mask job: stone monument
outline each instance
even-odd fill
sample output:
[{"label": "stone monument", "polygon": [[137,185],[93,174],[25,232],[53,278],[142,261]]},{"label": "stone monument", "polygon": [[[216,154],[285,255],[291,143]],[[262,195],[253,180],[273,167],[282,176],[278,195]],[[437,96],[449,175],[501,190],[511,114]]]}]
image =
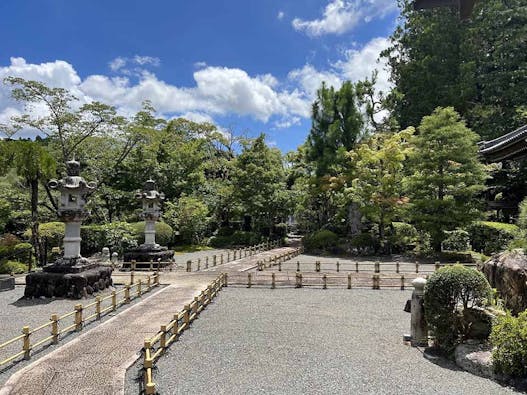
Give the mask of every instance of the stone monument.
[{"label": "stone monument", "polygon": [[65,236],[63,242],[63,256],[51,264],[44,267],[42,272],[30,273],[26,278],[25,297],[44,297],[63,296],[78,298],[108,287],[112,285],[111,274],[113,270],[109,267],[101,266],[81,256],[81,242],[80,229],[82,221],[90,214],[85,207],[89,195],[95,190],[96,186],[94,182],[86,182],[80,175],[80,163],[74,160],[67,162],[67,176],[59,180],[51,180],[49,184],[50,188],[58,190],[61,194],[58,211],[59,218],[65,223]]},{"label": "stone monument", "polygon": [[155,263],[155,267],[162,267],[171,264],[175,252],[167,248],[156,243],[155,234],[156,236],[155,224],[161,216],[161,203],[165,197],[162,192],[157,191],[155,181],[149,178],[145,183],[142,191],[136,192],[136,198],[142,202],[143,213],[140,215],[145,222],[145,228],[144,233],[145,241],[137,248],[125,253],[123,268],[130,268],[131,261],[137,261],[136,269],[150,269],[150,262]]}]

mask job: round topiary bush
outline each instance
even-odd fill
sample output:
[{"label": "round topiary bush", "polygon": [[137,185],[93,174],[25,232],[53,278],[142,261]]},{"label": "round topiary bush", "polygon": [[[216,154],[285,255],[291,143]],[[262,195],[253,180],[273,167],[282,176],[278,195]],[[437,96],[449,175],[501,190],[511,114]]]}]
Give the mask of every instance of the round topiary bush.
[{"label": "round topiary bush", "polygon": [[17,261],[7,261],[0,263],[0,274],[21,274],[27,272],[28,268],[29,267],[25,264]]},{"label": "round topiary bush", "polygon": [[509,313],[505,316],[499,317],[492,329],[490,340],[494,348],[492,354],[494,368],[498,373],[502,373],[514,377],[524,378],[527,377],[527,310],[514,317]]},{"label": "round topiary bush", "polygon": [[459,265],[454,265],[441,268],[430,276],[425,287],[424,299],[425,313],[426,320],[435,337],[435,345],[450,353],[469,333],[470,325],[465,316],[473,308],[484,304],[491,298],[491,287],[483,274],[476,270]]},{"label": "round topiary bush", "polygon": [[305,249],[308,251],[327,250],[338,245],[338,237],[335,233],[328,230],[323,229],[309,235],[305,236],[303,241]]}]

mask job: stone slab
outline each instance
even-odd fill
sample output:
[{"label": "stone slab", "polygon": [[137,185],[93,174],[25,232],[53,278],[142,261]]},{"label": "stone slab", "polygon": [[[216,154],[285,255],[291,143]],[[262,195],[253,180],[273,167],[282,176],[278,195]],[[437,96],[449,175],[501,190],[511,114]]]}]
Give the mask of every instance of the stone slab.
[{"label": "stone slab", "polygon": [[15,277],[9,276],[4,276],[0,277],[0,292],[3,291],[13,290],[15,287]]}]

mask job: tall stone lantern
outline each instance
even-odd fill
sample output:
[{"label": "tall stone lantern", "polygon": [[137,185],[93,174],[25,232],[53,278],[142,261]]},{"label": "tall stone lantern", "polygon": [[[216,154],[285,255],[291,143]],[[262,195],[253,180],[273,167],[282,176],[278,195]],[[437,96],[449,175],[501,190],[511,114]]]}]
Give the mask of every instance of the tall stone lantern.
[{"label": "tall stone lantern", "polygon": [[140,215],[145,221],[145,228],[144,232],[145,238],[144,246],[147,246],[151,248],[160,248],[159,244],[156,244],[155,237],[155,224],[161,216],[161,202],[165,199],[165,195],[161,192],[157,192],[155,181],[150,179],[145,182],[143,190],[137,193],[135,197],[142,202],[143,213]]},{"label": "tall stone lantern", "polygon": [[49,181],[49,187],[60,192],[60,198],[58,202],[58,216],[65,224],[65,235],[63,241],[63,256],[52,263],[44,267],[42,271],[28,274],[26,280],[25,297],[44,297],[64,296],[78,298],[89,295],[112,285],[111,273],[113,268],[106,266],[102,266],[95,262],[81,256],[81,223],[90,214],[85,207],[89,196],[96,189],[96,183],[86,181],[80,174],[80,163],[74,160],[66,162],[67,175],[59,180],[53,180]]},{"label": "tall stone lantern", "polygon": [[89,195],[94,192],[96,186],[96,182],[86,182],[80,175],[80,163],[74,160],[67,162],[67,177],[57,180],[51,180],[48,185],[52,189],[58,190],[61,194],[59,204],[58,213],[60,220],[65,223],[65,236],[63,241],[64,251],[62,261],[57,261],[56,264],[62,264],[72,266],[78,266],[84,263],[81,254],[81,241],[80,230],[82,221],[88,217],[89,213],[85,207]]},{"label": "tall stone lantern", "polygon": [[141,202],[143,211],[140,216],[145,222],[145,228],[144,230],[145,242],[138,247],[125,253],[123,267],[125,269],[150,269],[155,266],[157,268],[166,266],[172,263],[174,252],[166,247],[159,245],[156,241],[156,235],[155,224],[160,218],[162,213],[161,208],[162,201],[165,199],[165,195],[157,190],[156,184],[154,180],[150,179],[145,182],[142,190],[137,192],[135,196]]}]

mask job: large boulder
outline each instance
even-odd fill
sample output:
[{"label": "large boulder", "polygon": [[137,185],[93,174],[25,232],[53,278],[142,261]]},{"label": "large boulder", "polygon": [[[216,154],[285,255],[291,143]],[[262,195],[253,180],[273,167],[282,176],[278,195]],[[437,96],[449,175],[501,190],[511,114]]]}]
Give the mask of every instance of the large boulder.
[{"label": "large boulder", "polygon": [[492,287],[498,290],[501,298],[505,301],[505,305],[513,314],[517,314],[527,308],[527,257],[523,250],[518,249],[516,250],[503,252],[495,255],[484,264],[482,269]]}]

